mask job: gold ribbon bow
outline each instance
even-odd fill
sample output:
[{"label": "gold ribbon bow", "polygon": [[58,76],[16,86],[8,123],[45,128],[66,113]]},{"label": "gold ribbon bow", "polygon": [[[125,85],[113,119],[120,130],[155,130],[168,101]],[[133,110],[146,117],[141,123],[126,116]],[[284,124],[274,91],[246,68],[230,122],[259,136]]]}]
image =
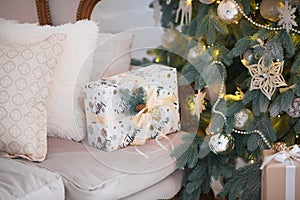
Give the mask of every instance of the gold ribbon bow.
[{"label": "gold ribbon bow", "polygon": [[148,136],[149,131],[152,120],[152,116],[151,111],[156,108],[160,106],[166,106],[170,108],[171,112],[175,113],[174,114],[174,124],[178,124],[179,118],[176,111],[174,107],[174,103],[176,102],[177,98],[175,95],[168,96],[164,98],[161,98],[157,97],[157,93],[153,90],[150,90],[147,96],[146,103],[144,107],[135,115],[134,120],[134,124],[137,128],[142,129],[136,136],[132,144],[139,145],[144,144]]}]

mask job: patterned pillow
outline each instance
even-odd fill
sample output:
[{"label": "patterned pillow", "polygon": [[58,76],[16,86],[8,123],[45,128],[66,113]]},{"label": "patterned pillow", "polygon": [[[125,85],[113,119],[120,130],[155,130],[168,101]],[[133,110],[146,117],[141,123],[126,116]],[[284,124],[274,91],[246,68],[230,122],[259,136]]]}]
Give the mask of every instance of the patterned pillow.
[{"label": "patterned pillow", "polygon": [[63,52],[63,46],[66,39],[66,35],[57,33],[50,36],[46,39],[40,42],[30,45],[0,45],[0,135],[0,153],[2,156],[15,157],[22,157],[34,161],[40,161],[44,160],[47,152],[47,112],[46,108],[49,86],[52,81],[52,73],[58,62],[59,57]]}]

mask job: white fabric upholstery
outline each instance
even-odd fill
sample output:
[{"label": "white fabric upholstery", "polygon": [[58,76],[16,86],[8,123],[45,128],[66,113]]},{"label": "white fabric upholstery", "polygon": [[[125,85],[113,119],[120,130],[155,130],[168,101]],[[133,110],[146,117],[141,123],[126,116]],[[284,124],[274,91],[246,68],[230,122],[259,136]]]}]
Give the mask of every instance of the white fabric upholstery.
[{"label": "white fabric upholstery", "polygon": [[[154,140],[150,140],[144,145],[138,147],[141,152],[146,153],[149,157],[148,159],[137,153],[133,147],[129,147],[113,152],[105,152],[93,147],[88,146],[85,142],[81,143],[55,138],[48,138],[48,152],[46,160],[41,163],[35,163],[39,166],[57,172],[62,176],[66,191],[66,199],[79,200],[108,199],[118,199],[125,198],[140,192],[160,182],[171,174],[176,170],[176,163],[169,155],[172,151],[170,142],[165,139],[159,140],[169,151],[162,149]],[[181,138],[185,131],[167,135],[174,146],[182,143]],[[181,185],[181,181],[179,177],[171,182],[176,185],[170,189],[175,193],[167,196],[176,195],[177,190]],[[166,193],[171,193],[167,189]]]},{"label": "white fabric upholstery", "polygon": [[152,186],[144,190],[129,196],[123,199],[124,200],[139,200],[143,199],[144,200],[165,199],[170,199],[176,195],[179,191],[181,187],[181,184],[183,176],[183,171],[179,171],[177,170],[174,172],[166,178]]},{"label": "white fabric upholstery", "polygon": [[45,169],[40,168],[35,166],[31,166],[24,164],[12,159],[0,158],[0,199],[7,200],[17,199],[20,200],[32,200],[36,199],[51,200],[63,200],[65,195],[64,192],[64,187],[62,179],[60,175],[51,172]]}]

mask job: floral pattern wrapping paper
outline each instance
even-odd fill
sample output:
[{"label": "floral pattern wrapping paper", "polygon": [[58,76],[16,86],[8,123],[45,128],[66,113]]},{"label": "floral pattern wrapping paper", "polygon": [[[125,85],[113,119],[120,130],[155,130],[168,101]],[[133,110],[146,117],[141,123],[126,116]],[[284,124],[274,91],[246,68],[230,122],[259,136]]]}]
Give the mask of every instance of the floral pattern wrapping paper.
[{"label": "floral pattern wrapping paper", "polygon": [[151,139],[180,130],[178,97],[177,74],[175,68],[156,64],[145,67],[122,74],[117,75],[109,78],[89,83],[85,87],[85,106],[88,137],[88,141],[89,145],[93,146],[106,151],[113,151],[131,145],[142,145],[147,139]]}]

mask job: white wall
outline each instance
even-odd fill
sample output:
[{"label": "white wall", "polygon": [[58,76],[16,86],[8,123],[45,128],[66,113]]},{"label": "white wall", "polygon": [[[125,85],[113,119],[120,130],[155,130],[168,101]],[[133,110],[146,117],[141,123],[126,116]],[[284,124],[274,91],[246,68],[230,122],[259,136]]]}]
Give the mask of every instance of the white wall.
[{"label": "white wall", "polygon": [[134,43],[132,48],[133,52],[131,53],[133,58],[150,57],[145,53],[147,49],[157,47],[160,43],[162,31],[160,24],[155,28],[155,22],[153,18],[153,9],[148,7],[152,0],[103,0],[97,4],[92,14],[91,20],[92,19],[99,22],[100,30],[103,32],[118,33],[123,31],[127,32],[131,32],[135,34]]},{"label": "white wall", "polygon": [[37,14],[35,2],[34,0],[0,0],[0,18],[13,19],[23,22],[38,23],[38,19]]}]

